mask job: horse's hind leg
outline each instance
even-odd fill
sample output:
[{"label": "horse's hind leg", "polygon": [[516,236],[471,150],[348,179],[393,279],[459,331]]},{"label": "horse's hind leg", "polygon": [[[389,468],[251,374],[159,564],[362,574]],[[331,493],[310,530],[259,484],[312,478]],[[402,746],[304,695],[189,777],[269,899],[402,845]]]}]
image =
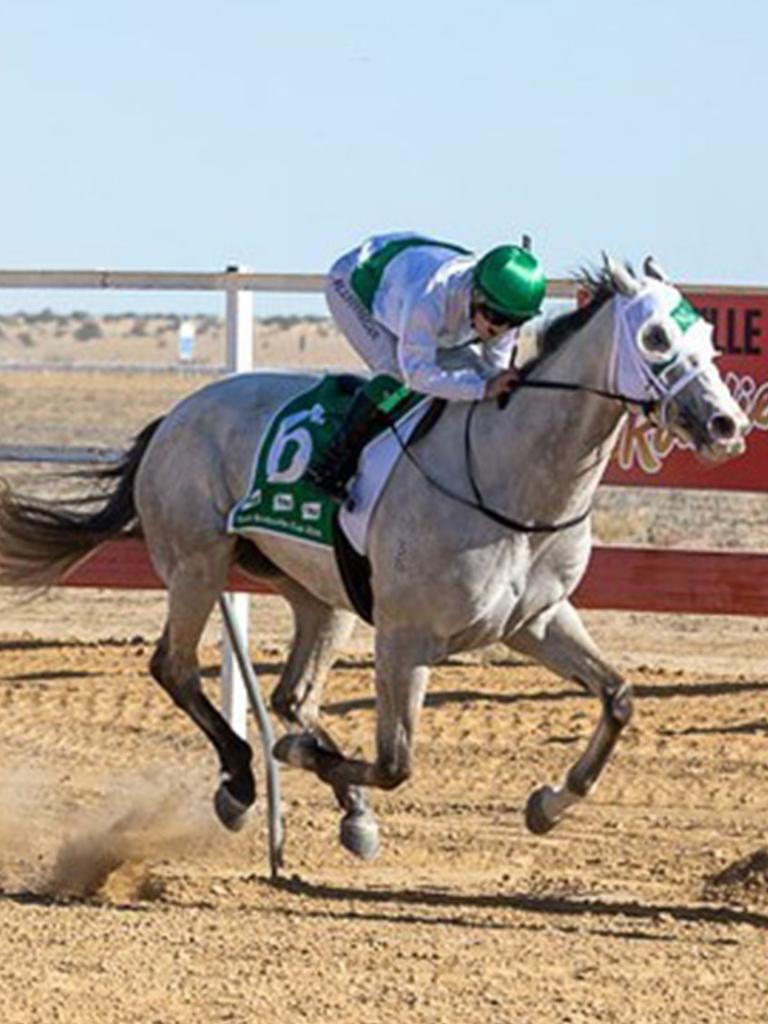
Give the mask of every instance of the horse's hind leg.
[{"label": "horse's hind leg", "polygon": [[[325,682],[339,649],[351,635],[355,619],[351,613],[334,609],[317,599],[295,581],[282,579],[274,582],[274,586],[291,604],[295,622],[295,633],[290,653],[278,684],[271,697],[272,707],[291,733],[276,744],[275,755],[281,760],[292,762],[297,745],[317,746],[323,750],[341,756],[340,748],[320,723],[320,703]],[[364,859],[372,859],[379,850],[378,826],[361,788],[340,782],[332,786],[338,804],[344,812],[340,826],[340,842],[351,852]]]},{"label": "horse's hind leg", "polygon": [[602,700],[602,713],[585,751],[570,768],[562,785],[556,787],[544,786],[534,791],[529,798],[526,810],[526,822],[530,830],[538,834],[546,833],[556,824],[571,805],[587,796],[596,783],[622,731],[632,718],[632,688],[603,658],[572,605],[564,600],[553,615],[514,634],[506,640],[508,646],[531,656],[562,677],[576,681]]},{"label": "horse's hind leg", "polygon": [[197,653],[198,643],[213,606],[224,586],[230,559],[230,549],[224,545],[213,551],[201,551],[187,557],[172,569],[168,583],[168,613],[165,628],[150,663],[151,674],[212,742],[219,757],[222,777],[214,802],[218,817],[226,827],[236,830],[244,824],[247,812],[255,801],[255,785],[251,766],[252,752],[249,744],[234,733],[224,718],[214,707],[202,691]]},{"label": "horse's hind leg", "polygon": [[321,601],[295,581],[283,577],[273,581],[273,586],[290,604],[294,617],[295,630],[292,646],[280,679],[271,697],[272,706],[288,728],[322,732],[319,722],[320,706],[324,685],[340,648],[350,638],[356,619],[351,612],[335,609]]},{"label": "horse's hind leg", "polygon": [[436,652],[442,649],[442,644],[424,633],[398,629],[385,629],[379,624],[376,635],[376,701],[377,721],[375,762],[346,758],[341,753],[324,750],[318,745],[295,743],[295,737],[285,737],[285,761],[313,771],[330,786],[370,786],[392,790],[407,780],[412,772],[413,746],[419,714],[423,704],[429,673],[429,665],[434,662]]}]

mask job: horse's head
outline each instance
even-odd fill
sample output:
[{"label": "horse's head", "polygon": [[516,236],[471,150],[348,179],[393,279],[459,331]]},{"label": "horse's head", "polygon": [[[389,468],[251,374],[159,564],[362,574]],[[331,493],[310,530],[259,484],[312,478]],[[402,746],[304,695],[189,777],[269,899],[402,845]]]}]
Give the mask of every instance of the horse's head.
[{"label": "horse's head", "polygon": [[643,403],[653,421],[692,445],[701,456],[713,461],[721,461],[741,454],[745,448],[744,436],[749,424],[746,416],[730,393],[715,364],[717,354],[712,341],[712,328],[670,282],[652,258],[645,260],[643,276],[638,277],[606,256],[606,272],[615,290],[616,326],[613,372],[616,390],[634,401]]}]

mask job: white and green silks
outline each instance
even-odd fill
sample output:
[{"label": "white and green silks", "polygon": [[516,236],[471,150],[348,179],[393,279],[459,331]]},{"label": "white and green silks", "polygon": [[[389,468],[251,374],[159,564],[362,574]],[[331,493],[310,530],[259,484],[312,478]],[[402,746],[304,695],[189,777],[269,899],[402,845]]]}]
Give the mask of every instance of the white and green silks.
[{"label": "white and green silks", "polygon": [[351,284],[356,269],[384,246],[418,236],[404,232],[373,237],[338,260],[331,269],[326,297],[335,321],[357,352],[372,370],[396,375],[413,390],[449,400],[471,401],[483,398],[487,381],[508,367],[518,339],[515,329],[492,341],[480,343],[471,323],[472,272],[478,258],[472,253],[463,254],[429,239],[428,244],[407,247],[388,263],[371,297],[369,310],[360,300]]}]

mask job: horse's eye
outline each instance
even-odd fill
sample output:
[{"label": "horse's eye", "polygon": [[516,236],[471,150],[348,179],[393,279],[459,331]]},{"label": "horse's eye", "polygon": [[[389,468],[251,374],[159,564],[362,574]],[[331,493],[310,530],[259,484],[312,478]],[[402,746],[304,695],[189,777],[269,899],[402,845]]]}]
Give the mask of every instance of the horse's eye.
[{"label": "horse's eye", "polygon": [[639,342],[642,352],[652,360],[656,360],[668,356],[672,348],[672,343],[663,326],[656,324],[652,324],[643,330],[640,335]]}]

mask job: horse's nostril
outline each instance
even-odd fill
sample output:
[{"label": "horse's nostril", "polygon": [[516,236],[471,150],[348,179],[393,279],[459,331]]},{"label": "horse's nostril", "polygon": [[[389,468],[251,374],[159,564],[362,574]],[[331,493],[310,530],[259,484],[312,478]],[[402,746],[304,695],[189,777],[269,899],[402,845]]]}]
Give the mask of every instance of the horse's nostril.
[{"label": "horse's nostril", "polygon": [[708,425],[711,438],[716,441],[726,441],[734,439],[738,432],[738,426],[734,418],[725,414],[717,414],[711,417]]}]

